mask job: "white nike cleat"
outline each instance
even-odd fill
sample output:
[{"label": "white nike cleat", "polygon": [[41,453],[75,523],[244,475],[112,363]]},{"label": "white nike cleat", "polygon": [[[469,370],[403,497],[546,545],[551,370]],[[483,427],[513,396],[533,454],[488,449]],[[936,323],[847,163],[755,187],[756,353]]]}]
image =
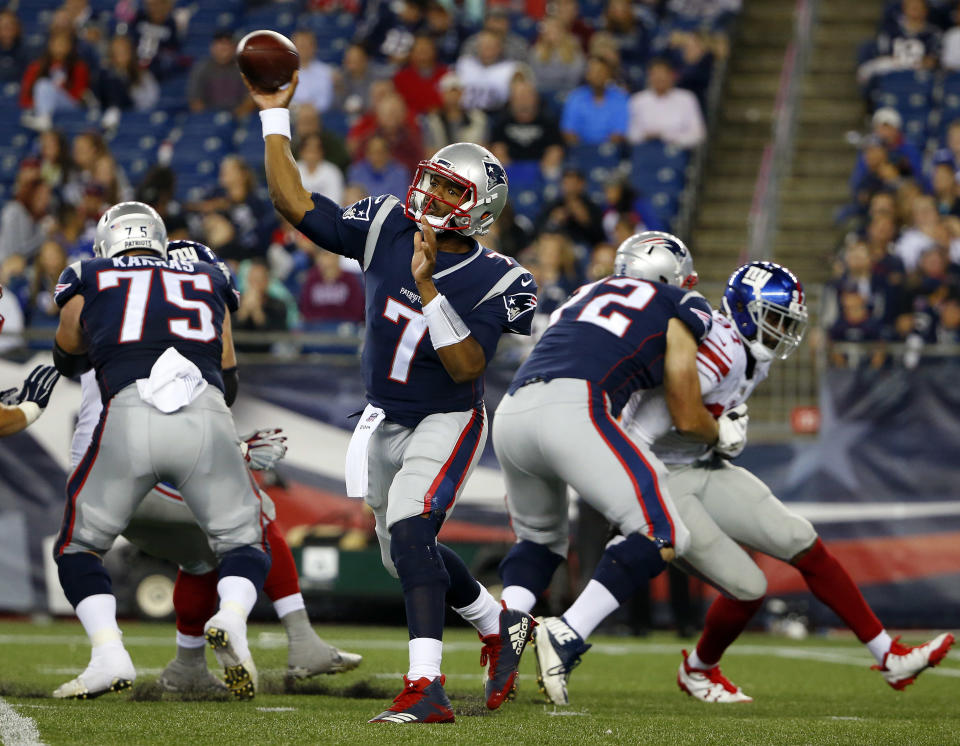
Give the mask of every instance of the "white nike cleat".
[{"label": "white nike cleat", "polygon": [[91,699],[110,692],[117,692],[130,688],[136,677],[136,672],[129,655],[123,647],[92,656],[87,668],[76,678],[61,685],[53,693],[54,698]]},{"label": "white nike cleat", "polygon": [[748,696],[739,688],[723,675],[719,666],[706,670],[690,668],[687,661],[687,651],[683,650],[683,660],[678,671],[677,681],[679,688],[690,696],[708,703],[746,703],[753,702],[752,698]]},{"label": "white nike cleat", "polygon": [[237,699],[250,699],[254,697],[258,681],[257,671],[252,659],[246,637],[246,622],[237,615],[222,609],[204,624],[204,636],[214,652],[219,663],[224,669],[224,680],[229,690]]},{"label": "white nike cleat", "polygon": [[536,626],[532,633],[536,656],[538,682],[541,690],[552,703],[559,705],[569,705],[567,685],[572,671],[581,661],[580,656],[590,648],[576,631],[568,625],[562,617],[544,617],[536,620]]},{"label": "white nike cleat", "polygon": [[871,669],[881,671],[886,681],[892,688],[901,691],[914,682],[917,676],[925,669],[939,664],[947,654],[954,641],[953,634],[943,633],[925,644],[915,647],[904,645],[899,642],[899,636],[893,639],[891,647],[884,657],[883,665],[873,665]]},{"label": "white nike cleat", "polygon": [[362,655],[342,651],[326,642],[314,633],[306,640],[291,641],[288,650],[288,661],[287,676],[299,679],[306,678],[321,674],[336,674],[346,672],[357,668],[363,660]]},{"label": "white nike cleat", "polygon": [[185,694],[206,694],[227,693],[227,685],[207,669],[206,662],[201,660],[198,665],[191,665],[175,657],[165,668],[158,679],[158,683],[163,690],[167,692]]}]

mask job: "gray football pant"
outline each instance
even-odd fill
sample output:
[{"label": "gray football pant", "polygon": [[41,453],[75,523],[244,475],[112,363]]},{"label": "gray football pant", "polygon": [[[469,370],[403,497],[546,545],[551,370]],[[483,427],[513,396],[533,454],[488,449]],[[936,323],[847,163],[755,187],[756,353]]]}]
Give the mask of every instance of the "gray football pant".
[{"label": "gray football pant", "polygon": [[604,393],[586,381],[575,378],[527,384],[502,400],[494,418],[494,447],[506,480],[508,509],[517,538],[546,546],[554,553],[566,557],[569,541],[567,485],[573,489],[626,535],[636,532],[670,541],[681,554],[690,538],[664,483],[665,469],[647,448],[630,440],[609,413]]},{"label": "gray football pant", "polygon": [[176,486],[208,540],[211,551],[218,558],[228,551],[247,546],[263,550],[261,502],[242,457],[233,420],[220,391],[210,385],[193,403],[174,413],[164,414],[141,400],[135,384],[122,389],[107,404],[86,454],[68,481],[65,516],[56,554],[92,551],[103,554],[126,527],[145,495],[162,480]]},{"label": "gray football pant", "polygon": [[[210,547],[206,536],[193,514],[181,498],[177,499],[176,494],[161,486],[153,489],[143,498],[122,535],[148,555],[174,563],[188,574],[200,575],[217,569],[218,562]],[[271,499],[263,491],[259,491],[264,516],[268,522],[275,519],[275,508]]]},{"label": "gray football pant", "polygon": [[486,442],[488,430],[485,408],[481,406],[472,410],[428,415],[414,429],[385,420],[372,434],[368,447],[368,494],[365,500],[374,514],[383,565],[392,576],[398,577],[390,553],[390,528],[400,520],[439,511],[449,515],[474,469]]},{"label": "gray football pant", "polygon": [[767,485],[748,471],[718,457],[695,465],[670,466],[667,483],[677,509],[692,536],[690,545],[676,564],[683,569],[703,578],[727,595],[740,600],[760,599],[766,592],[766,577],[740,544],[785,561],[810,548],[817,540],[817,533],[809,521],[790,510],[772,494]]}]

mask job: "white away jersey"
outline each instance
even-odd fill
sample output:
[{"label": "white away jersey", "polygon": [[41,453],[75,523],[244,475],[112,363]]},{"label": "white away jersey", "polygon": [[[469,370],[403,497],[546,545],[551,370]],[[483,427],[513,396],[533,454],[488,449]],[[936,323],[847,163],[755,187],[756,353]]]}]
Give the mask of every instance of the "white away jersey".
[{"label": "white away jersey", "polygon": [[[711,330],[699,348],[697,358],[699,378],[704,405],[717,417],[747,401],[753,391],[768,375],[770,363],[755,361],[752,378],[747,377],[747,352],[730,320],[720,311],[714,310]],[[679,434],[673,429],[663,386],[655,389],[635,392],[622,412],[622,424],[631,436],[651,446],[654,452],[665,464],[692,463],[709,454],[711,448],[700,441]]]}]

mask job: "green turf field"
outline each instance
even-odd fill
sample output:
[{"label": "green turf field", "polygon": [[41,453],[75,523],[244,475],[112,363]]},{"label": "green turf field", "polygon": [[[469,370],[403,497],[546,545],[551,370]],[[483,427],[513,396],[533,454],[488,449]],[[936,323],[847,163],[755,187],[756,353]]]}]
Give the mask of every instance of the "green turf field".
[{"label": "green turf field", "polygon": [[[289,693],[284,687],[285,642],[280,625],[252,625],[250,632],[251,647],[261,672],[261,690],[253,701],[180,701],[161,695],[153,681],[173,654],[173,625],[123,624],[125,642],[139,671],[133,690],[88,701],[60,701],[49,698],[53,688],[81,671],[88,660],[88,645],[80,625],[71,621],[44,625],[0,621],[0,740],[9,745],[40,742],[48,744],[220,744],[425,743],[442,738],[445,743],[486,744],[652,743],[679,744],[960,744],[960,664],[949,657],[939,668],[928,670],[902,694],[891,690],[869,666],[873,659],[852,638],[794,641],[748,634],[728,653],[723,671],[757,701],[746,705],[707,705],[679,693],[675,680],[681,647],[691,645],[665,633],[645,638],[595,637],[595,645],[571,678],[571,705],[560,709],[543,703],[536,686],[533,650],[524,657],[519,697],[492,714],[482,705],[478,639],[464,628],[447,631],[444,672],[458,722],[451,725],[367,725],[365,721],[385,708],[399,691],[407,660],[405,632],[399,628],[318,627],[325,639],[366,656],[361,668],[348,674],[308,680]],[[905,642],[921,642],[920,638],[908,635]]]}]

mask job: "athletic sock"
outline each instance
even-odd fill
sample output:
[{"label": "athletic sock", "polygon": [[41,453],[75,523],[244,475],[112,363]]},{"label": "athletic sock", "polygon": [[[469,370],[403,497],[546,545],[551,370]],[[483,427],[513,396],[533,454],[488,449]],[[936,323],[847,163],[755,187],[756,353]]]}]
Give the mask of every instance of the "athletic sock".
[{"label": "athletic sock", "polygon": [[532,610],[536,602],[536,596],[531,591],[524,587],[516,585],[512,585],[504,588],[500,598],[508,608],[529,612]]},{"label": "athletic sock", "polygon": [[703,632],[696,648],[696,654],[700,668],[710,668],[717,665],[725,651],[743,631],[762,603],[762,598],[750,601],[742,601],[719,596],[711,605],[706,615]]},{"label": "athletic sock", "polygon": [[432,680],[440,676],[440,668],[442,657],[442,640],[429,638],[415,638],[410,640],[408,645],[410,664],[407,677],[411,682],[425,677]]},{"label": "athletic sock", "polygon": [[311,624],[305,608],[293,611],[283,616],[280,620],[291,644],[297,642],[309,639],[316,636]]},{"label": "athletic sock", "polygon": [[217,593],[218,571],[215,570],[201,575],[190,574],[179,570],[174,588],[173,600],[176,617],[176,627],[179,634],[203,640],[203,624],[215,613],[217,606]]},{"label": "athletic sock", "polygon": [[305,609],[305,605],[303,597],[300,591],[296,593],[273,600],[273,606],[278,618],[282,621],[284,617],[298,610]]},{"label": "athletic sock", "polygon": [[97,594],[86,597],[76,605],[76,614],[89,638],[94,654],[119,647],[122,650],[121,633],[116,621],[116,598],[111,594]]},{"label": "athletic sock", "polygon": [[892,644],[892,640],[886,630],[884,630],[874,638],[865,643],[867,648],[875,658],[878,664],[883,665],[886,654],[890,651]]},{"label": "athletic sock", "polygon": [[291,551],[276,521],[271,521],[264,530],[271,550],[271,565],[265,581],[263,589],[267,596],[273,601],[300,594],[299,578],[295,562]]},{"label": "athletic sock", "polygon": [[883,626],[868,605],[853,580],[839,562],[818,538],[811,549],[793,564],[801,573],[806,583],[815,597],[831,608],[856,635],[861,643],[865,644],[874,639],[883,632]]},{"label": "athletic sock", "polygon": [[572,628],[585,640],[605,618],[619,607],[620,603],[610,590],[597,580],[591,579],[572,605],[562,616],[565,621]]},{"label": "athletic sock", "polygon": [[468,606],[454,609],[464,620],[472,624],[482,637],[500,633],[500,614],[503,608],[483,586],[479,586],[480,591],[475,601]]}]

